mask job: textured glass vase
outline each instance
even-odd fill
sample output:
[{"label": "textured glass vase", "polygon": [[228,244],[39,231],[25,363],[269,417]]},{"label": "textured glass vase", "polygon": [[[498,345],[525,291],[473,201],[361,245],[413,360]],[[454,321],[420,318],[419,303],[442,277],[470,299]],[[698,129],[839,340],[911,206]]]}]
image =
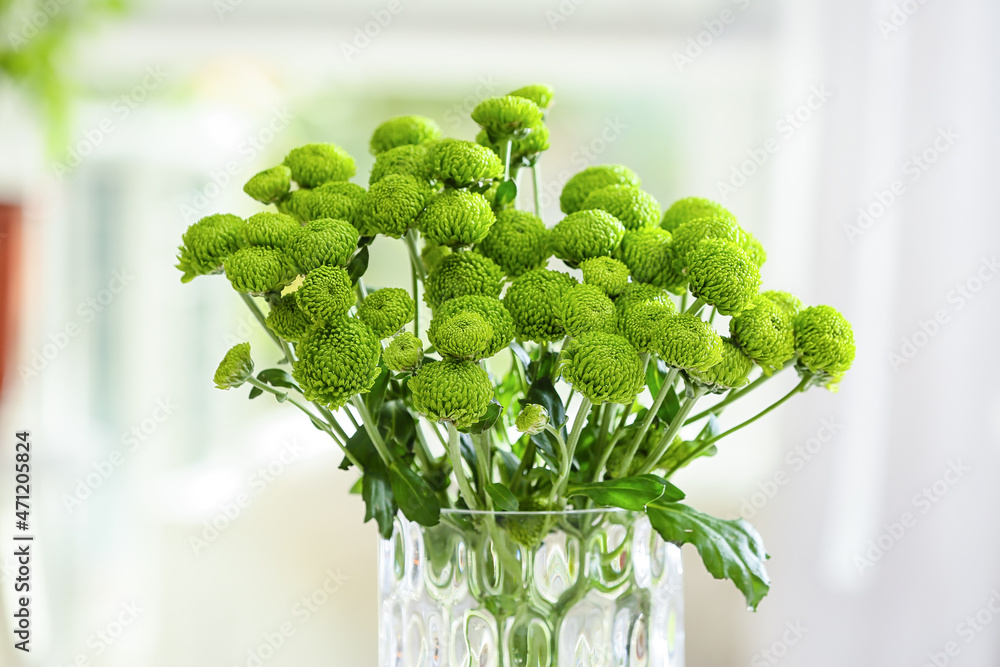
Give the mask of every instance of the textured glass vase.
[{"label": "textured glass vase", "polygon": [[616,510],[573,511],[554,513],[494,513],[444,510],[440,524],[430,529],[400,518],[390,539],[380,542],[379,565],[380,620],[379,629],[379,667],[639,667],[675,667],[684,665],[682,570],[679,548],[660,539],[644,515]]}]

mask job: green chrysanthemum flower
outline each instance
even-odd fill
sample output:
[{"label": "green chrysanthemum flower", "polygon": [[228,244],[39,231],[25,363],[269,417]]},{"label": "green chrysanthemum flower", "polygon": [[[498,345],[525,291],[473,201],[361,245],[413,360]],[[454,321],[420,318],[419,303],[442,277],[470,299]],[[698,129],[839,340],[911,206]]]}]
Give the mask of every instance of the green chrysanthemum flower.
[{"label": "green chrysanthemum flower", "polygon": [[463,190],[447,190],[431,200],[420,214],[416,223],[424,238],[431,243],[439,245],[456,246],[467,246],[480,242],[486,237],[496,218],[486,198],[480,194]]},{"label": "green chrysanthemum flower", "polygon": [[401,329],[404,325],[413,320],[415,309],[415,304],[407,290],[399,288],[383,288],[366,295],[358,309],[358,317],[366,324],[382,339],[391,336]]},{"label": "green chrysanthemum flower", "polygon": [[300,274],[305,274],[323,265],[347,267],[357,247],[359,234],[356,228],[345,220],[323,219],[309,221],[287,245],[287,254]]},{"label": "green chrysanthemum flower", "polygon": [[237,291],[249,294],[260,294],[279,291],[295,277],[296,272],[283,252],[267,247],[252,246],[239,249],[224,262],[225,273],[232,285]]},{"label": "green chrysanthemum flower", "polygon": [[721,393],[729,389],[741,387],[747,384],[749,375],[753,367],[753,361],[729,338],[721,338],[722,344],[722,357],[720,362],[703,372],[693,371],[688,372],[693,379],[709,387],[713,393]]},{"label": "green chrysanthemum flower", "polygon": [[437,335],[437,328],[451,317],[464,312],[474,312],[483,318],[490,326],[493,332],[492,337],[482,352],[482,358],[488,358],[494,356],[509,345],[514,336],[514,322],[511,315],[499,299],[492,297],[472,295],[468,295],[451,299],[445,302],[435,311],[435,315],[431,322],[428,335],[432,343]]},{"label": "green chrysanthemum flower", "polygon": [[316,321],[334,322],[343,317],[356,302],[356,297],[347,270],[334,266],[320,266],[307,274],[301,285],[295,292],[297,302],[300,308]]},{"label": "green chrysanthemum flower", "polygon": [[692,314],[679,314],[667,319],[660,327],[653,348],[657,355],[669,366],[683,370],[703,372],[722,361],[722,340],[709,323]]},{"label": "green chrysanthemum flower", "polygon": [[284,164],[290,168],[292,173],[292,178],[301,188],[314,188],[330,181],[346,181],[355,175],[356,167],[353,158],[341,148],[333,144],[325,143],[316,143],[302,146],[291,150],[284,160]]},{"label": "green chrysanthemum flower", "polygon": [[[530,128],[529,132],[523,136],[512,138],[511,143],[511,166],[532,164],[539,154],[549,149],[550,145],[550,133],[546,125],[540,124]],[[503,152],[506,148],[507,139],[501,139],[497,141],[492,140],[486,130],[481,130],[476,137],[476,142],[491,149],[497,156],[503,159]]]},{"label": "green chrysanthemum flower", "polygon": [[643,386],[645,379],[641,360],[637,352],[626,339],[619,335],[600,332],[592,332],[571,339],[560,353],[560,367],[562,375],[577,391],[596,405],[607,402],[627,404],[634,399]]},{"label": "green chrysanthemum flower", "polygon": [[235,345],[228,351],[219,365],[214,375],[214,381],[217,388],[224,390],[241,387],[252,375],[255,366],[251,356],[250,344],[246,342]]},{"label": "green chrysanthemum flower", "polygon": [[383,359],[390,370],[397,372],[411,372],[420,366],[424,355],[422,342],[412,333],[403,331],[393,339],[383,352]]},{"label": "green chrysanthemum flower", "polygon": [[424,299],[433,311],[450,299],[467,295],[477,295],[498,298],[502,288],[503,272],[493,261],[478,253],[466,251],[460,251],[448,255],[442,259],[435,269],[430,272],[425,283]]},{"label": "green chrysanthemum flower", "polygon": [[791,316],[780,306],[764,294],[754,297],[753,308],[744,311],[730,320],[730,334],[733,339],[751,359],[759,364],[767,375],[782,368],[795,354],[795,337]]},{"label": "green chrysanthemum flower", "polygon": [[522,97],[531,101],[544,111],[551,106],[554,99],[554,90],[549,86],[545,84],[530,84],[507,93],[510,96]]},{"label": "green chrysanthemum flower", "polygon": [[601,288],[593,285],[577,284],[566,290],[558,306],[558,319],[566,333],[571,336],[579,336],[588,332],[618,333],[617,315],[614,304]]},{"label": "green chrysanthemum flower", "polygon": [[433,177],[457,187],[465,187],[503,176],[504,166],[496,155],[489,149],[474,142],[452,139],[443,139],[432,144],[428,150],[428,162]]},{"label": "green chrysanthemum flower", "polygon": [[486,130],[492,139],[506,138],[528,131],[542,122],[543,114],[541,109],[532,101],[525,97],[507,95],[509,96],[489,98],[481,102],[473,109],[471,116],[474,121]]},{"label": "green chrysanthemum flower", "polygon": [[443,259],[453,253],[452,249],[446,246],[433,245],[425,242],[421,250],[421,260],[427,273],[434,271]]},{"label": "green chrysanthemum flower", "polygon": [[336,409],[340,408],[352,397],[370,390],[379,374],[379,362],[381,347],[378,338],[367,325],[354,318],[343,317],[317,327],[296,346],[298,358],[294,365],[293,377],[301,388],[306,399]]},{"label": "green chrysanthemum flower", "polygon": [[403,145],[379,154],[376,158],[370,174],[369,181],[370,186],[390,175],[399,175],[412,176],[425,187],[429,189],[430,173],[428,162],[428,147],[423,145]]},{"label": "green chrysanthemum flower", "polygon": [[751,233],[741,228],[741,234],[739,243],[741,247],[759,268],[766,262],[767,256],[765,249],[758,239]]},{"label": "green chrysanthemum flower", "polygon": [[647,301],[637,301],[621,311],[621,316],[619,320],[621,331],[625,338],[641,353],[651,352],[660,333],[660,329],[667,320],[676,315],[676,308],[672,301],[652,299]]},{"label": "green chrysanthemum flower", "polygon": [[314,323],[311,317],[299,307],[294,293],[289,293],[279,298],[272,307],[266,318],[266,326],[278,336],[286,340],[295,342],[303,339],[312,328]]},{"label": "green chrysanthemum flower", "polygon": [[289,193],[279,204],[279,210],[295,217],[302,222],[325,218],[344,220],[356,225],[358,213],[366,194],[363,187],[348,182],[332,181],[313,189],[300,189]]},{"label": "green chrysanthemum flower", "polygon": [[557,315],[559,305],[567,291],[577,283],[576,279],[566,273],[544,269],[536,269],[525,273],[512,281],[508,288],[503,300],[504,305],[513,317],[516,335],[521,339],[539,342],[555,341],[564,336],[565,332]]},{"label": "green chrysanthemum flower", "polygon": [[628,284],[629,278],[629,269],[624,263],[610,257],[597,257],[585,261],[580,264],[580,268],[583,274],[583,280],[585,284],[595,285],[603,290],[609,297],[617,297],[624,291]]},{"label": "green chrysanthemum flower", "polygon": [[739,245],[742,240],[742,231],[733,220],[722,218],[699,218],[682,224],[672,232],[672,257],[674,269],[678,272],[682,272],[688,267],[688,255],[697,248],[699,244],[705,240],[716,238],[728,240]]},{"label": "green chrysanthemum flower", "polygon": [[244,222],[239,216],[228,214],[217,214],[205,217],[190,226],[182,237],[182,244],[179,248],[177,268],[183,272],[182,282],[189,282],[199,275],[206,275],[220,272],[225,260],[241,246]]},{"label": "green chrysanthemum flower", "polygon": [[430,421],[450,421],[460,428],[468,427],[477,422],[486,412],[494,394],[493,386],[486,371],[474,362],[449,360],[426,363],[418,369],[408,384],[412,394],[414,407]]},{"label": "green chrysanthemum flower", "polygon": [[584,201],[593,191],[613,185],[623,185],[635,187],[641,187],[641,182],[637,174],[629,168],[622,165],[601,165],[587,168],[570,178],[563,188],[560,198],[560,206],[562,211],[568,214],[583,210]]},{"label": "green chrysanthemum flower", "polygon": [[285,196],[289,192],[291,180],[291,170],[285,165],[278,166],[259,172],[248,180],[242,190],[254,199],[265,204],[271,204]]},{"label": "green chrysanthemum flower", "polygon": [[673,264],[673,246],[670,233],[658,227],[636,229],[626,233],[616,255],[629,269],[634,280],[664,288],[679,295],[685,291],[688,280],[687,276],[677,271]]},{"label": "green chrysanthemum flower", "polygon": [[637,187],[621,185],[612,185],[592,192],[587,196],[582,206],[583,210],[600,209],[609,213],[620,221],[625,226],[626,230],[632,230],[657,226],[660,220],[661,210],[660,204],[653,196]]},{"label": "green chrysanthemum flower", "polygon": [[668,231],[673,232],[681,225],[692,220],[704,218],[717,218],[728,220],[734,224],[737,222],[735,216],[718,203],[707,199],[696,197],[688,197],[674,202],[663,215],[661,226]]},{"label": "green chrysanthemum flower", "polygon": [[637,305],[650,302],[660,303],[665,307],[676,309],[667,291],[660,287],[650,284],[639,282],[630,282],[614,302],[621,318],[625,317],[630,309]]},{"label": "green chrysanthemum flower", "polygon": [[531,435],[537,434],[543,431],[549,420],[549,416],[547,410],[542,406],[538,404],[526,404],[518,414],[515,420],[515,426],[519,432]]},{"label": "green chrysanthemum flower", "polygon": [[509,277],[514,278],[530,270],[543,267],[551,255],[549,244],[549,233],[541,219],[526,211],[507,209],[497,214],[495,223],[490,229],[488,234],[477,247],[477,250],[497,263]]},{"label": "green chrysanthemum flower", "polygon": [[572,265],[576,265],[583,261],[596,257],[612,255],[618,248],[625,234],[625,229],[621,222],[605,211],[597,210],[584,210],[566,216],[552,230],[550,238],[554,256]]},{"label": "green chrysanthemum flower", "polygon": [[406,145],[416,145],[439,139],[443,133],[435,121],[426,117],[413,115],[406,115],[393,118],[382,123],[375,130],[370,141],[370,150],[373,155],[377,155],[395,148]]},{"label": "green chrysanthemum flower", "polygon": [[395,238],[401,238],[412,225],[423,208],[429,190],[413,177],[404,175],[388,175],[371,186],[363,201],[358,217],[360,230],[367,236],[381,234]]},{"label": "green chrysanthemum flower", "polygon": [[295,219],[290,216],[279,213],[269,212],[260,212],[248,218],[243,228],[242,241],[244,245],[264,247],[275,249],[282,249],[300,232],[301,226]]},{"label": "green chrysanthemum flower", "polygon": [[472,311],[463,311],[444,317],[438,315],[433,318],[439,322],[428,330],[429,339],[439,352],[452,358],[477,361],[485,356],[485,352],[494,335],[493,329],[481,315]]},{"label": "green chrysanthemum flower", "polygon": [[796,315],[803,307],[801,300],[789,293],[784,291],[772,290],[762,292],[762,296],[767,297],[786,313],[790,316]]},{"label": "green chrysanthemum flower", "polygon": [[852,327],[845,317],[831,306],[821,305],[806,308],[793,317],[796,350],[798,354],[799,364],[812,373],[820,374],[825,379],[827,388],[835,390],[842,377],[851,367],[855,358],[856,348]]},{"label": "green chrysanthemum flower", "polygon": [[688,273],[691,293],[717,309],[720,314],[737,316],[746,309],[753,307],[754,298],[758,295],[762,280],[759,268],[738,245],[723,239],[709,239],[702,242],[688,257]]}]

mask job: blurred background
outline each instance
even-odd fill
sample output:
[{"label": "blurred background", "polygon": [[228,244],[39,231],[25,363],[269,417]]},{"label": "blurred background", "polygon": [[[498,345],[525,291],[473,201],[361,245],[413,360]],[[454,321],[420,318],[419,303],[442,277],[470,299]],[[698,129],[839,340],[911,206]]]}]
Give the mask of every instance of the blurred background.
[{"label": "blurred background", "polygon": [[[774,586],[756,614],[747,612],[733,585],[712,580],[686,546],[687,664],[694,666],[993,665],[1000,663],[1000,395],[995,380],[1000,362],[1000,234],[994,194],[1000,171],[1000,4],[990,0],[623,0],[512,0],[502,3],[402,0],[326,3],[316,0],[7,0],[0,3],[0,430],[2,665],[260,665],[252,652],[284,622],[295,628],[267,666],[376,664],[376,535],[330,441],[285,409],[214,389],[209,378],[230,345],[264,337],[222,278],[181,285],[173,260],[183,230],[206,213],[259,211],[240,187],[302,142],[329,141],[345,147],[358,160],[358,183],[367,184],[369,134],[380,121],[403,112],[431,116],[452,136],[474,137],[469,111],[480,100],[537,80],[555,86],[551,148],[542,161],[547,223],[559,221],[557,195],[569,175],[591,164],[627,163],[665,206],[694,194],[723,201],[766,246],[765,285],[840,308],[854,324],[859,356],[838,395],[816,390],[728,440],[716,458],[693,464],[677,481],[702,511],[752,520],[767,541]],[[33,433],[34,637],[30,657],[10,649],[13,433],[23,428]],[[404,246],[378,241],[368,283],[406,285]],[[788,389],[767,385],[755,402],[726,416],[734,422]]]}]

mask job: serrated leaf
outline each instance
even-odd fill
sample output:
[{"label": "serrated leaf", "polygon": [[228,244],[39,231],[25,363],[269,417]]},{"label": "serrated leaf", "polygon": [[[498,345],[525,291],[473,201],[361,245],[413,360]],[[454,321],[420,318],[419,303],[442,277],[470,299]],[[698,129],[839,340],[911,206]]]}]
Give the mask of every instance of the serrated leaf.
[{"label": "serrated leaf", "polygon": [[420,475],[407,465],[396,460],[389,469],[389,476],[393,495],[397,504],[403,515],[410,520],[424,526],[434,526],[440,521],[440,504],[436,495],[431,487]]},{"label": "serrated leaf", "polygon": [[502,406],[494,398],[490,403],[484,416],[477,422],[471,426],[459,429],[462,432],[477,435],[489,430],[493,428],[502,413]]},{"label": "serrated leaf", "polygon": [[671,498],[679,494],[681,499],[685,495],[672,484],[655,475],[641,475],[592,483],[568,485],[567,496],[584,496],[602,505],[621,508],[633,511],[643,511],[649,503],[661,498],[669,484]]},{"label": "serrated leaf", "polygon": [[496,509],[503,511],[516,511],[520,508],[517,499],[509,489],[501,484],[495,483],[489,483],[486,487],[487,493],[492,500]]}]

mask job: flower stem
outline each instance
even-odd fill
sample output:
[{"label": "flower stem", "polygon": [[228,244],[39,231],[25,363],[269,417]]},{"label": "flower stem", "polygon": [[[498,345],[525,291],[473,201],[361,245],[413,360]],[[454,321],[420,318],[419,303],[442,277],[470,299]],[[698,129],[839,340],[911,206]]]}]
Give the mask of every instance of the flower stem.
[{"label": "flower stem", "polygon": [[725,398],[711,407],[687,419],[685,425],[693,423],[710,415],[717,414],[725,407],[739,399],[764,382],[775,375],[771,375],[762,375],[751,383],[739,389],[730,391]]},{"label": "flower stem", "polygon": [[416,271],[421,282],[426,282],[426,273],[416,245],[416,234],[414,230],[410,229],[405,233],[403,238],[409,253],[412,268]]},{"label": "flower stem", "polygon": [[550,506],[555,500],[558,495],[558,488],[561,480],[568,476],[571,468],[571,463],[567,455],[567,447],[560,432],[547,423],[545,430],[552,435],[557,444],[560,466],[559,474],[560,476],[552,488],[548,502]]},{"label": "flower stem", "polygon": [[648,474],[654,469],[679,431],[686,418],[698,400],[706,393],[707,389],[703,387],[698,387],[691,396],[682,403],[678,412],[673,419],[667,431],[661,438],[654,449],[639,468],[637,474]]},{"label": "flower stem", "polygon": [[651,406],[630,445],[618,468],[613,474],[617,477],[623,477],[628,470],[646,434],[676,379],[679,369],[671,368],[664,380]]},{"label": "flower stem", "polygon": [[697,314],[705,304],[705,302],[702,298],[698,297],[684,312],[686,314]]},{"label": "flower stem", "polygon": [[759,413],[753,417],[706,441],[703,446],[706,448],[715,442],[753,423],[762,417],[775,409],[797,394],[806,389],[812,378],[806,377],[801,380],[793,389]]},{"label": "flower stem", "polygon": [[383,462],[387,467],[393,464],[394,460],[381,435],[378,431],[377,424],[362,400],[359,395],[355,395],[351,400],[353,404],[358,410],[365,428],[374,446]]},{"label": "flower stem", "polygon": [[465,500],[466,504],[469,508],[474,510],[479,508],[478,502],[464,471],[458,431],[455,427],[453,422],[447,422],[448,436],[448,452],[459,488],[460,496]]},{"label": "flower stem", "polygon": [[541,200],[541,184],[540,169],[537,161],[531,166],[532,172],[533,184],[534,206],[535,215],[540,218],[542,209]]},{"label": "flower stem", "polygon": [[295,360],[287,343],[278,337],[266,324],[266,319],[259,307],[250,295],[240,292],[240,296],[243,301],[257,320],[263,329],[282,352],[285,356],[285,361],[291,363]]},{"label": "flower stem", "polygon": [[510,180],[510,163],[512,147],[512,138],[507,138],[503,152],[504,162],[504,180],[505,182]]},{"label": "flower stem", "polygon": [[579,407],[568,439],[566,443],[564,470],[559,479],[553,487],[553,498],[561,494],[568,481],[572,466],[572,462],[579,439],[585,422],[592,406],[591,401],[585,396],[581,396],[581,403]]},{"label": "flower stem", "polygon": [[490,468],[491,470],[491,444],[489,438],[489,430],[483,433],[472,436],[473,442],[475,443],[477,451],[477,460],[479,472],[479,480],[480,494],[483,499],[488,510],[493,510],[492,501],[486,490],[487,486],[491,481]]},{"label": "flower stem", "polygon": [[419,292],[418,277],[416,269],[411,259],[411,276],[412,298],[414,302],[414,335],[419,338],[420,334],[419,297]]}]

